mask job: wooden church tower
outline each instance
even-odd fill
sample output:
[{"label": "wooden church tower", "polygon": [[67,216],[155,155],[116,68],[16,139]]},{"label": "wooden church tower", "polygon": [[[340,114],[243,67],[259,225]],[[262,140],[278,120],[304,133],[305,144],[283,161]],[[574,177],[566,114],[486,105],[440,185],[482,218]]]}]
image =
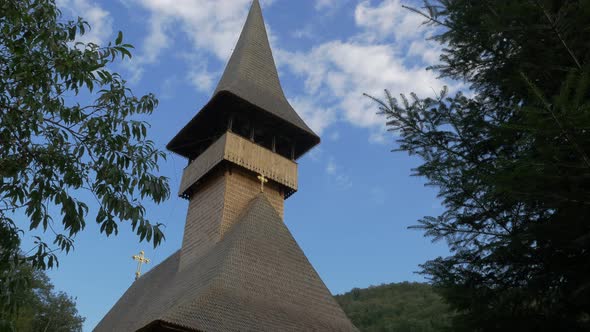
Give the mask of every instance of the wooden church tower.
[{"label": "wooden church tower", "polygon": [[184,234],[182,248],[136,281],[96,327],[96,331],[356,331],[302,251],[283,222],[284,200],[297,190],[297,165],[295,160],[319,143],[320,139],[297,114],[284,96],[277,73],[258,0],[254,1],[237,45],[212,98],[196,116],[172,139],[166,148],[190,160],[183,174],[179,195],[190,201]]}]

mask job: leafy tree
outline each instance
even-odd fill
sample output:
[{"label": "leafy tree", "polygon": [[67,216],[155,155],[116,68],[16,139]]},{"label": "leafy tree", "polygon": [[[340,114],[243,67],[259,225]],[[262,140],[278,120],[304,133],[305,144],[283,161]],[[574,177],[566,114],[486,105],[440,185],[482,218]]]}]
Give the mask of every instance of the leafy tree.
[{"label": "leafy tree", "polygon": [[84,320],[77,312],[75,300],[63,292],[56,292],[48,277],[43,271],[33,268],[31,264],[20,264],[17,272],[22,280],[26,280],[22,287],[17,287],[13,296],[16,302],[19,302],[18,310],[12,313],[4,312],[0,312],[0,330],[4,331],[8,330],[36,332],[69,331],[81,331]]},{"label": "leafy tree", "polygon": [[451,314],[449,308],[428,284],[403,282],[403,283],[374,286],[364,289],[356,288],[347,293],[335,297],[353,323],[362,331],[374,331],[427,332],[442,331],[449,327]]},{"label": "leafy tree", "polygon": [[81,197],[92,197],[100,207],[95,219],[106,236],[118,233],[118,222],[128,222],[142,241],[146,239],[157,246],[164,237],[160,224],[153,224],[147,219],[142,200],[147,199],[160,203],[169,197],[168,180],[155,174],[158,169],[158,159],[166,157],[147,137],[148,124],[137,117],[151,114],[158,103],[154,95],[135,96],[120,75],[110,71],[107,66],[118,58],[131,57],[131,45],[124,44],[122,33],[108,46],[77,42],[77,38],[91,28],[85,20],[64,21],[54,0],[2,0],[0,4],[0,129],[0,301],[0,310],[13,310],[10,293],[19,282],[15,273],[21,260],[18,252],[21,239],[26,231],[39,229],[52,238],[36,237],[36,249],[26,258],[35,269],[50,268],[57,264],[56,251],[69,252],[73,247],[75,236],[86,227],[90,204]]},{"label": "leafy tree", "polygon": [[440,32],[434,39],[444,45],[440,65],[433,67],[445,78],[461,80],[469,84],[473,97],[458,93],[451,97],[446,90],[434,98],[421,98],[414,94],[394,98],[387,90],[384,100],[373,98],[387,117],[389,128],[398,135],[398,149],[420,157],[424,163],[414,170],[414,175],[427,177],[430,185],[438,187],[446,210],[441,215],[423,218],[418,227],[435,240],[446,240],[452,253],[450,257],[436,259],[423,265],[423,273],[429,276],[451,307],[458,312],[454,319],[453,331],[587,331],[590,327],[590,161],[590,44],[587,37],[590,32],[590,1],[520,0],[440,0],[425,3],[424,9],[410,9],[421,15]]}]

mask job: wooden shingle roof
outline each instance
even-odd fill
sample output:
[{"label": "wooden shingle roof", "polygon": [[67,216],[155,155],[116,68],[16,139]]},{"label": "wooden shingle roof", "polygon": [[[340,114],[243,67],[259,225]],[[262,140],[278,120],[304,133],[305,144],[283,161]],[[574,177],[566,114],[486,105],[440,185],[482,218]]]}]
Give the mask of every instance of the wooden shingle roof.
[{"label": "wooden shingle roof", "polygon": [[253,3],[241,35],[215,92],[228,91],[250,102],[305,131],[312,135],[316,135],[300,117],[288,102],[282,89],[266,30],[259,1],[255,0]]},{"label": "wooden shingle roof", "polygon": [[350,322],[307,259],[278,214],[262,192],[252,200],[238,222],[219,243],[200,259],[191,265],[179,270],[180,251],[176,253],[135,282],[98,325],[94,331],[101,332],[164,330],[161,328],[149,328],[161,324],[179,330],[196,331],[358,331]]},{"label": "wooden shingle roof", "polygon": [[190,155],[190,151],[186,149],[200,132],[206,132],[206,125],[212,126],[215,118],[211,113],[222,114],[230,107],[234,111],[251,107],[273,119],[278,123],[284,124],[286,130],[298,144],[296,156],[300,156],[319,143],[320,139],[295,111],[286,98],[280,82],[265,26],[261,8],[258,0],[254,0],[238,42],[211,99],[191,121],[179,132],[167,146],[169,150],[185,156]]}]

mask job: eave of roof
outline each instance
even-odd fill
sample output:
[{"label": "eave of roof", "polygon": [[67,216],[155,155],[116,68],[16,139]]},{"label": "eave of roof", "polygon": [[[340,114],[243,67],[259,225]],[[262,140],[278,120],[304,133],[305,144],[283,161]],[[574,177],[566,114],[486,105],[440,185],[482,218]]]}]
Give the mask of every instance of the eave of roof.
[{"label": "eave of roof", "polygon": [[229,94],[239,98],[255,106],[269,115],[290,125],[301,132],[301,135],[306,136],[302,143],[305,144],[299,155],[303,154],[319,143],[320,139],[295,111],[286,98],[280,82],[265,26],[259,1],[255,0],[252,5],[245,24],[237,44],[211,99],[201,110],[168,144],[167,148],[182,155],[184,151],[180,148],[190,135],[194,133],[198,122],[202,121],[203,113],[219,111],[212,108],[215,100]]}]

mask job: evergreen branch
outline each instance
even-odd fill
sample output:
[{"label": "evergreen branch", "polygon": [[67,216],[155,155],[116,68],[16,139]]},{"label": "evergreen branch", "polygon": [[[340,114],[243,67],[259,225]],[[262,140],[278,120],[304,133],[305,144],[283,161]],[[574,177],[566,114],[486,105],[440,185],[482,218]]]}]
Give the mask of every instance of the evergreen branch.
[{"label": "evergreen branch", "polygon": [[558,126],[563,135],[565,136],[567,141],[573,146],[577,153],[581,156],[588,168],[590,168],[590,159],[574,138],[565,127],[561,122],[555,113],[552,106],[545,99],[543,95],[530,79],[521,71],[521,75],[525,81],[529,86],[533,92],[539,99],[544,109],[548,111],[551,116]]},{"label": "evergreen branch", "polygon": [[547,11],[539,1],[540,0],[533,0],[536,5],[543,13],[546,18],[550,24],[551,28],[563,45],[575,63],[579,70],[582,70],[582,66],[577,58],[574,53],[568,45],[564,38],[563,38],[556,25],[555,22]]},{"label": "evergreen branch", "polygon": [[437,19],[431,15],[429,15],[415,8],[404,5],[402,5],[403,8],[409,10],[422,16],[428,20],[428,21],[424,23],[428,23],[432,22],[446,27],[452,30],[456,30],[451,26]]},{"label": "evergreen branch", "polygon": [[555,194],[548,194],[550,193],[544,194],[537,194],[529,192],[524,192],[515,190],[514,193],[518,194],[532,198],[547,198],[556,199],[560,201],[573,203],[578,204],[589,205],[590,207],[590,201],[584,201],[573,199],[568,198],[561,195]]}]

